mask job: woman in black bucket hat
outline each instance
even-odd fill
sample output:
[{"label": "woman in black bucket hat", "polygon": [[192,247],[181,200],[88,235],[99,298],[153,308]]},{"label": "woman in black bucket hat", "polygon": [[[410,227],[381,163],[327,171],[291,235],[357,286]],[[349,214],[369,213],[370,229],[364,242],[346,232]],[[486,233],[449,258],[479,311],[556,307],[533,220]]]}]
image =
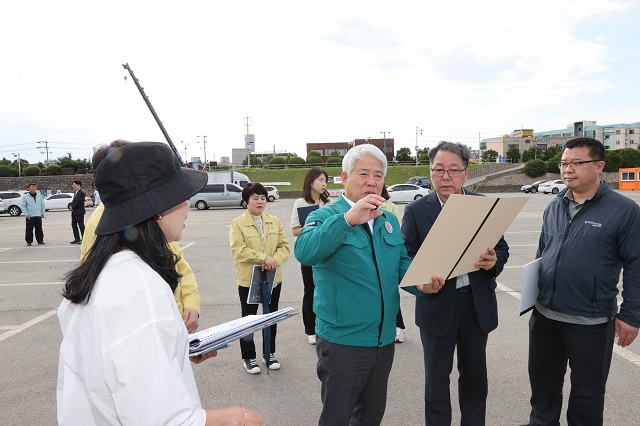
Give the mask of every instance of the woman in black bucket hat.
[{"label": "woman in black bucket hat", "polygon": [[[181,167],[169,147],[160,143],[140,142],[123,146],[110,152],[95,171],[94,180],[106,209],[96,230],[97,238],[84,263],[67,274],[63,293],[64,299],[58,310],[63,336],[60,352],[57,395],[58,424],[179,424],[210,425],[225,421],[231,424],[257,425],[262,423],[262,417],[254,411],[240,406],[206,410],[202,408],[188,354],[188,334],[172,295],[180,277],[175,268],[176,258],[167,247],[167,243],[181,239],[189,205],[187,200],[206,185],[207,174]],[[214,352],[191,360],[197,364],[216,354]]]}]

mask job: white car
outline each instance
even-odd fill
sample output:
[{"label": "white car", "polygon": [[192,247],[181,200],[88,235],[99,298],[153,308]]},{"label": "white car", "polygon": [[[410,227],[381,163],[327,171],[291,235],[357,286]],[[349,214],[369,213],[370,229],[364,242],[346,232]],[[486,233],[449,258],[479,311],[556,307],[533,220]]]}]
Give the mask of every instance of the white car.
[{"label": "white car", "polygon": [[390,197],[389,200],[395,203],[408,203],[418,199],[429,194],[431,191],[430,189],[411,184],[397,184],[388,187],[387,189]]},{"label": "white car", "polygon": [[0,213],[4,213],[5,211],[5,209],[3,205],[2,199],[0,197]]},{"label": "white car", "polygon": [[264,186],[264,187],[267,191],[268,195],[267,199],[270,203],[280,198],[279,196],[279,192],[275,186],[265,185]]},{"label": "white car", "polygon": [[73,198],[74,194],[72,193],[59,193],[51,195],[44,200],[45,208],[45,212],[53,209],[61,209],[68,210],[68,206],[69,206]]},{"label": "white car", "polygon": [[543,192],[545,194],[551,193],[553,194],[557,194],[566,188],[566,186],[561,179],[557,179],[559,180],[554,180],[543,183],[539,185],[538,190],[539,192]]}]

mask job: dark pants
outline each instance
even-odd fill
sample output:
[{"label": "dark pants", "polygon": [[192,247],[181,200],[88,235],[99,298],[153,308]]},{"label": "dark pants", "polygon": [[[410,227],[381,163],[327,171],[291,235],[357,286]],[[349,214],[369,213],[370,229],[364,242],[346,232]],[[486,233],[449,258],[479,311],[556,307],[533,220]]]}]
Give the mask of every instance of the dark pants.
[{"label": "dark pants", "polygon": [[79,241],[83,235],[85,227],[84,222],[84,214],[73,214],[73,212],[71,216],[72,218],[72,222],[71,224],[75,241]]},{"label": "dark pants", "polygon": [[322,383],[321,388],[321,397],[323,406],[318,425],[337,426],[349,426],[380,425],[383,417],[386,405],[388,379],[393,361],[395,347],[393,343],[383,347],[360,347],[335,344],[318,338],[316,345],[316,352],[318,357],[317,368],[317,374]]},{"label": "dark pants", "polygon": [[[259,304],[247,304],[247,300],[249,289],[248,287],[238,286],[238,291],[241,304],[241,309],[242,317],[249,315],[254,315],[258,313]],[[252,359],[257,358],[253,334],[251,334],[240,339],[241,354],[243,359]],[[269,311],[274,312],[278,310],[278,304],[281,291],[281,282],[276,285],[274,285],[269,306]],[[276,349],[276,344],[277,324],[269,327],[271,331],[270,348],[270,353],[275,353]],[[262,353],[264,354],[264,340]]]},{"label": "dark pants", "polygon": [[405,325],[403,319],[401,309],[399,305],[398,312],[396,319],[396,327],[403,329],[405,329]]},{"label": "dark pants", "polygon": [[26,219],[26,224],[25,241],[29,244],[33,243],[33,232],[35,228],[35,238],[38,243],[42,243],[44,237],[42,225],[42,218],[39,216],[32,216],[28,219]]},{"label": "dark pants", "polygon": [[313,279],[312,266],[301,265],[301,270],[304,288],[302,306],[302,317],[306,335],[311,335],[315,334],[315,324],[316,316],[313,310],[313,300],[315,285]]},{"label": "dark pants", "polygon": [[592,325],[579,325],[550,320],[534,309],[529,322],[529,355],[528,368],[532,394],[531,403],[530,425],[559,425],[562,406],[564,378],[568,361],[571,371],[571,388],[567,412],[567,425],[602,425],[606,384],[611,362],[614,339],[614,329],[615,321],[611,320],[604,324]]},{"label": "dark pants", "polygon": [[453,365],[454,352],[457,352],[457,365],[459,373],[458,394],[462,426],[485,425],[486,403],[488,391],[486,360],[486,347],[488,335],[481,330],[477,320],[471,292],[456,292],[454,319],[449,332],[443,336],[437,336],[420,329],[424,355],[425,375],[425,417],[427,426],[449,426],[452,422],[452,415],[450,389],[450,376]]}]

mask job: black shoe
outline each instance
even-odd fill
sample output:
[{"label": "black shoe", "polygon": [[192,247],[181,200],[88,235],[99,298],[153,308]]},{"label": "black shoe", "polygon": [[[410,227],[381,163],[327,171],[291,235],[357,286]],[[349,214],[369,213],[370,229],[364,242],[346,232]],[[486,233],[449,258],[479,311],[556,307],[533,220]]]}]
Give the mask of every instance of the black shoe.
[{"label": "black shoe", "polygon": [[43,245],[46,243],[42,242],[38,242],[39,245]]},{"label": "black shoe", "polygon": [[31,246],[32,244],[31,243],[27,243],[27,246]]},{"label": "black shoe", "polygon": [[80,244],[81,242],[81,240],[73,240],[75,241],[71,241],[70,244]]}]

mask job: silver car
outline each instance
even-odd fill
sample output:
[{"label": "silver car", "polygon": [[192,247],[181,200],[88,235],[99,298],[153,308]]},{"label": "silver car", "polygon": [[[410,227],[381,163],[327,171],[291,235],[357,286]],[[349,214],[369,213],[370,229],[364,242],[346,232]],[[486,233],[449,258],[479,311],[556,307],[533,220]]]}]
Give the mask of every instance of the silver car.
[{"label": "silver car", "polygon": [[201,192],[190,198],[190,207],[194,207],[199,210],[204,210],[210,207],[245,207],[242,198],[242,188],[239,186],[232,183],[214,183],[212,184],[208,184],[203,188]]}]

